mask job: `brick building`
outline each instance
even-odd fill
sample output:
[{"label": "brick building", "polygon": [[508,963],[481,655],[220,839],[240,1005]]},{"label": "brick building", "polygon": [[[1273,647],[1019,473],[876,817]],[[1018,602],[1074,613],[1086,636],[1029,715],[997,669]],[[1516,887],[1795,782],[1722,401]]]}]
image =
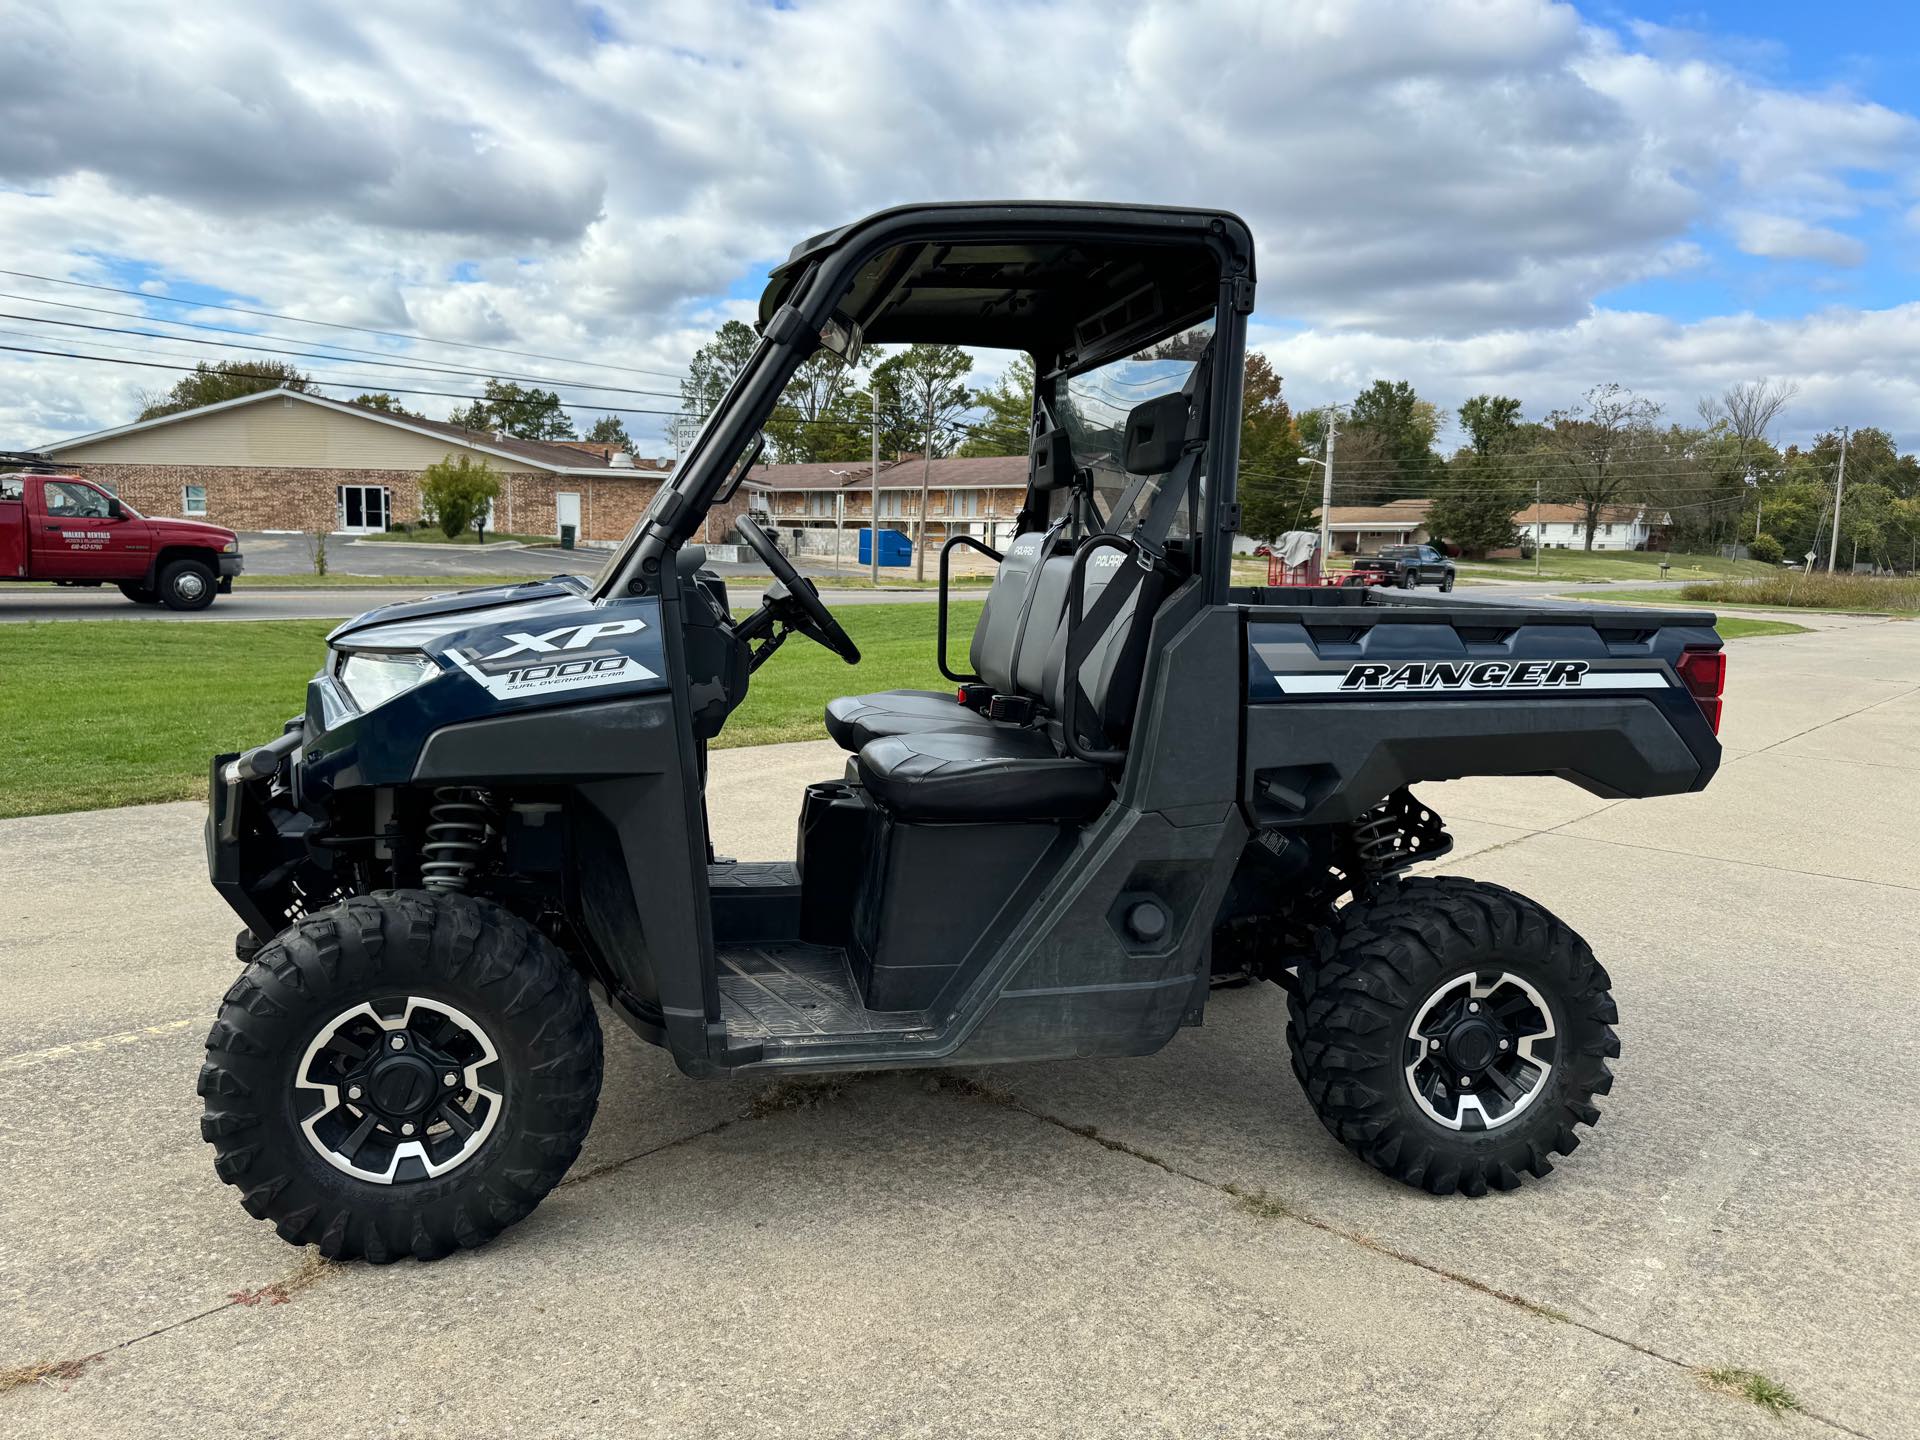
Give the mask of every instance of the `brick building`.
[{"label": "brick building", "polygon": [[[880,527],[916,535],[923,470],[927,479],[926,543],[936,548],[953,534],[969,533],[996,547],[1010,539],[1027,486],[1028,458],[1023,455],[1004,457],[948,457],[925,464],[917,457],[880,464],[878,502]],[[873,508],[872,466],[864,461],[758,465],[747,480],[759,493],[754,502],[781,531],[832,530],[838,526],[850,532],[871,523]]]},{"label": "brick building", "polygon": [[[380,411],[302,391],[277,389],[43,446],[57,462],[112,489],[144,514],[204,518],[236,530],[368,533],[420,519],[419,476],[429,464],[464,456],[487,463],[502,480],[491,523],[502,531],[555,536],[561,524],[573,524],[584,543],[614,543],[625,537],[655,494],[669,466],[591,442],[539,442],[475,432],[444,423]],[[731,514],[707,519],[715,540],[731,528]]]}]

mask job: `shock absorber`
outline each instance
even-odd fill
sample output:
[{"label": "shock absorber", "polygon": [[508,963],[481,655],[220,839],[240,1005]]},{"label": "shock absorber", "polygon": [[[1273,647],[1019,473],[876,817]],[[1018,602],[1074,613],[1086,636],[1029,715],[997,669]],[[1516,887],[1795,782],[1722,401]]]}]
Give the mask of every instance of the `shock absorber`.
[{"label": "shock absorber", "polygon": [[424,888],[441,893],[465,893],[472,876],[498,836],[490,793],[477,787],[439,787],[435,792],[422,847],[421,877]]},{"label": "shock absorber", "polygon": [[1353,823],[1352,840],[1359,859],[1370,876],[1377,876],[1398,854],[1401,828],[1401,816],[1389,801],[1368,811]]}]

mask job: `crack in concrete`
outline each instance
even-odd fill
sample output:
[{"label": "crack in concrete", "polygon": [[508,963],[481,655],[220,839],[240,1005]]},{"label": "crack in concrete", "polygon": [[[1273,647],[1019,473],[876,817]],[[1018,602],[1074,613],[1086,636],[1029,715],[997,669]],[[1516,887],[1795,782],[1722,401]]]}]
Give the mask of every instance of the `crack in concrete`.
[{"label": "crack in concrete", "polygon": [[[1291,1221],[1519,1309],[1549,1323],[1568,1326],[1695,1376],[1705,1373],[1704,1367],[1514,1292],[1503,1290],[1466,1274],[1319,1217],[1259,1190],[1248,1190],[1231,1181],[1220,1181],[1187,1169],[1135,1144],[1100,1133],[1096,1126],[1075,1123],[1030,1106],[1016,1094],[967,1076],[941,1076],[937,1088],[958,1096],[1012,1110],[1118,1153],[1155,1167],[1172,1176],[1231,1198],[1238,1209],[1257,1218]],[[1812,1409],[1802,1408],[1796,1413],[1858,1440],[1874,1440],[1869,1434]]]}]

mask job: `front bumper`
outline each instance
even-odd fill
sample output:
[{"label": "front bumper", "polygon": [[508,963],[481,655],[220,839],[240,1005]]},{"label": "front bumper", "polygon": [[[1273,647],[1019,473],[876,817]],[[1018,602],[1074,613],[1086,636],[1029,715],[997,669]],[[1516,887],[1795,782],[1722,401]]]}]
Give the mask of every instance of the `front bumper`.
[{"label": "front bumper", "polygon": [[270,775],[256,779],[242,772],[239,753],[218,755],[211,762],[208,815],[204,837],[210,882],[260,944],[271,940],[295,920],[338,897],[338,887],[307,841],[315,819],[298,808],[289,782],[301,758],[297,750]]},{"label": "front bumper", "polygon": [[231,593],[234,579],[244,572],[244,556],[238,552],[218,555],[218,593],[225,594]]}]

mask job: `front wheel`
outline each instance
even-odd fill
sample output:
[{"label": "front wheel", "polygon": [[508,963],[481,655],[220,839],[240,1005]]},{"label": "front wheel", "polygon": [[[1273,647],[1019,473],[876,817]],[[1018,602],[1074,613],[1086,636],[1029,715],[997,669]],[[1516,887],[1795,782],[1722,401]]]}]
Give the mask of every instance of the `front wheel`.
[{"label": "front wheel", "polygon": [[209,1036],[198,1089],[205,1102],[201,1135],[214,1146],[218,1177],[241,1191],[242,1205],[295,1245],[316,1244],[328,1258],[388,1262],[409,1254],[426,1261],[484,1242],[529,1213],[564,1175],[581,1148],[596,1108],[602,1073],[601,1033],[584,985],[550,941],[512,913],[478,898],[396,890],[345,900],[295,924],[256,954],[228,992]]},{"label": "front wheel", "polygon": [[211,605],[218,590],[212,570],[204,562],[188,559],[173,561],[162,569],[158,584],[159,599],[166,607],[178,611],[198,611]]},{"label": "front wheel", "polygon": [[1552,1169],[1549,1154],[1568,1154],[1580,1143],[1574,1126],[1599,1122],[1593,1098],[1612,1089],[1608,1059],[1619,1055],[1609,978],[1581,937],[1535,902],[1495,885],[1453,878],[1420,878],[1387,883],[1372,900],[1347,907],[1328,960],[1300,969],[1287,1029],[1294,1069],[1322,1122],[1349,1150],[1390,1176],[1440,1195],[1515,1188],[1523,1171],[1542,1178]]}]

